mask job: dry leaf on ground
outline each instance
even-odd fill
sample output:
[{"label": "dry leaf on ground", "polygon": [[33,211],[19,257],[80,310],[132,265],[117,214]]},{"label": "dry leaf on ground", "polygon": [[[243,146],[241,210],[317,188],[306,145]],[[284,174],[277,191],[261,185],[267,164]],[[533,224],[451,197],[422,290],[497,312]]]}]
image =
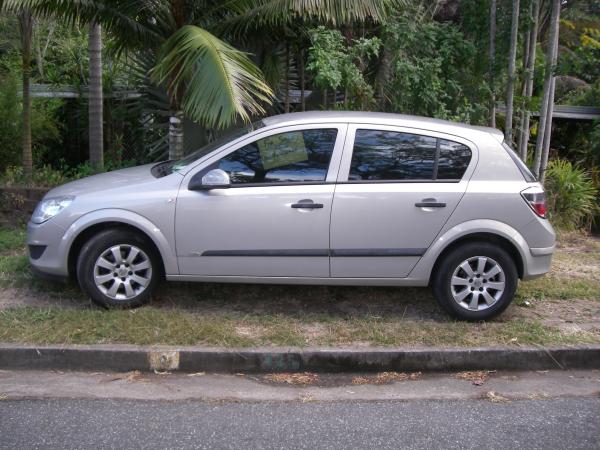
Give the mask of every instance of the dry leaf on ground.
[{"label": "dry leaf on ground", "polygon": [[495,403],[509,403],[510,401],[508,398],[504,397],[497,393],[492,391],[488,391],[485,396],[490,402]]},{"label": "dry leaf on ground", "polygon": [[268,374],[263,377],[266,380],[271,382],[283,384],[285,383],[293,385],[307,385],[315,383],[320,379],[317,374],[306,372],[303,373],[280,373]]},{"label": "dry leaf on ground", "polygon": [[361,376],[353,377],[352,384],[360,385],[363,384],[385,384],[393,382],[403,381],[408,380],[417,380],[421,378],[422,374],[421,372],[408,373],[390,372],[383,372],[373,375],[365,375]]},{"label": "dry leaf on ground", "polygon": [[455,374],[455,378],[460,379],[471,381],[473,385],[480,386],[484,384],[488,379],[490,374],[496,371],[466,371]]},{"label": "dry leaf on ground", "polygon": [[207,373],[203,372],[195,372],[197,373],[192,373],[186,375],[189,377],[194,377],[203,376]]}]

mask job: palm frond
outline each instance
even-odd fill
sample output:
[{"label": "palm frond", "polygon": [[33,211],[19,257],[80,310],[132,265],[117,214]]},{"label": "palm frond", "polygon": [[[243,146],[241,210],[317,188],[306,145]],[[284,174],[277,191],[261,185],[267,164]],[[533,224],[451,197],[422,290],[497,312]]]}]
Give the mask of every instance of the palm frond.
[{"label": "palm frond", "polygon": [[307,21],[312,20],[321,23],[328,23],[335,26],[370,20],[374,22],[382,22],[393,12],[404,7],[408,4],[408,0],[231,0],[223,2],[222,7],[235,13],[217,23],[218,30],[238,36],[261,26],[280,26],[296,22],[300,19]]},{"label": "palm frond", "polygon": [[225,127],[231,124],[238,116],[245,121],[249,121],[251,115],[265,112],[258,102],[268,102],[272,97],[272,92],[266,83],[261,72],[245,53],[239,51],[202,28],[191,25],[186,25],[173,34],[164,44],[159,55],[158,62],[152,72],[152,79],[159,84],[166,83],[170,94],[182,101],[183,110],[191,119],[209,127]]}]

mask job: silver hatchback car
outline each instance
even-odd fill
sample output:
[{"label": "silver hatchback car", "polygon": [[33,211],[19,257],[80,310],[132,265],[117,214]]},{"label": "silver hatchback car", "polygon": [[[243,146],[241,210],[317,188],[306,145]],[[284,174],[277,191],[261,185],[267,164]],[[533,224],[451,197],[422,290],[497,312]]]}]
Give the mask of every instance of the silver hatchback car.
[{"label": "silver hatchback car", "polygon": [[431,286],[440,305],[455,317],[470,320],[487,319],[503,311],[513,299],[519,278],[530,279],[547,273],[555,246],[555,234],[547,219],[544,191],[527,168],[504,142],[501,131],[432,119],[391,114],[355,112],[306,112],[270,117],[214,142],[183,159],[105,173],[60,186],[50,191],[37,207],[28,226],[28,245],[32,269],[39,274],[62,278],[76,277],[83,291],[102,307],[135,307],[147,302],[160,279],[179,281],[390,286]]}]

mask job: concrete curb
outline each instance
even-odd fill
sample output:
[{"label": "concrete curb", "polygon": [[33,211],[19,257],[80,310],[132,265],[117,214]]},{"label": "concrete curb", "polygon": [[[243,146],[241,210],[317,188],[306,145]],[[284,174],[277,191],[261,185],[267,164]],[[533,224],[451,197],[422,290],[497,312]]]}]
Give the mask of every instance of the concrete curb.
[{"label": "concrete curb", "polygon": [[600,345],[567,347],[465,348],[390,349],[374,348],[309,348],[305,349],[291,348],[228,349],[193,347],[149,347],[126,345],[62,346],[43,346],[0,344],[0,369],[63,370],[102,371],[161,370],[189,372],[244,373],[289,372],[300,371],[323,372],[403,371],[519,370],[576,369],[600,369]]}]

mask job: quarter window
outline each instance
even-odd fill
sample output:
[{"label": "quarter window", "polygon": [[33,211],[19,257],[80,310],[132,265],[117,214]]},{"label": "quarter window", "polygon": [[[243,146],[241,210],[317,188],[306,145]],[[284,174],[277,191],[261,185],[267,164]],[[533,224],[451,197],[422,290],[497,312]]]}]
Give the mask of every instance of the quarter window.
[{"label": "quarter window", "polygon": [[218,162],[218,167],[228,173],[232,184],[298,182],[320,182],[325,181],[337,134],[337,129],[313,129],[309,130],[292,131],[269,136],[242,147],[223,158]]},{"label": "quarter window", "polygon": [[463,175],[471,159],[471,151],[467,146],[451,141],[421,135],[390,131],[357,129],[356,134],[349,176],[349,180],[368,181],[388,180],[392,181],[443,180],[459,180]]}]

